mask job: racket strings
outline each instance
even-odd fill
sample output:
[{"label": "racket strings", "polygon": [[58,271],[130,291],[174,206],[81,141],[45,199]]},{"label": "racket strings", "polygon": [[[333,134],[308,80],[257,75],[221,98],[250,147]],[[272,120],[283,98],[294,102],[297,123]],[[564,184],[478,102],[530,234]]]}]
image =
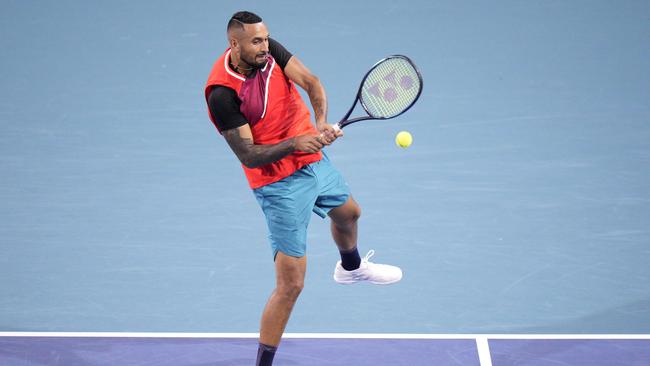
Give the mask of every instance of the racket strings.
[{"label": "racket strings", "polygon": [[361,96],[361,101],[364,107],[370,116],[377,118],[390,118],[400,114],[410,107],[418,97],[421,87],[421,81],[415,68],[407,59],[398,57],[387,59],[375,67],[366,78],[363,84]]}]

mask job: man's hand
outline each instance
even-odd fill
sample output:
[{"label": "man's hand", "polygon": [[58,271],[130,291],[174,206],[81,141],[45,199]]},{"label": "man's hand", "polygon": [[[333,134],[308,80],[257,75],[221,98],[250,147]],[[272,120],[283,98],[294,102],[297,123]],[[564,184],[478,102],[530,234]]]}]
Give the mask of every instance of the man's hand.
[{"label": "man's hand", "polygon": [[317,128],[321,133],[320,138],[321,136],[322,141],[325,145],[329,145],[333,142],[339,137],[343,136],[342,130],[335,130],[333,126],[325,122],[317,123]]},{"label": "man's hand", "polygon": [[319,136],[307,135],[303,135],[295,137],[295,150],[304,152],[309,153],[315,153],[321,150],[325,144],[324,143],[324,139]]}]

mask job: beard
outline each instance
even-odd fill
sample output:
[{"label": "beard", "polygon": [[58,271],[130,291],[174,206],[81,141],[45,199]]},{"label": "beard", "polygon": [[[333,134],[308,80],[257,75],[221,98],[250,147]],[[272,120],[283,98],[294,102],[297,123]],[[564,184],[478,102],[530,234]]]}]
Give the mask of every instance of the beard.
[{"label": "beard", "polygon": [[249,57],[248,55],[244,56],[243,53],[240,57],[242,61],[247,64],[250,68],[255,69],[260,69],[266,66],[266,65],[268,61],[268,53],[258,53],[260,54],[256,54]]}]

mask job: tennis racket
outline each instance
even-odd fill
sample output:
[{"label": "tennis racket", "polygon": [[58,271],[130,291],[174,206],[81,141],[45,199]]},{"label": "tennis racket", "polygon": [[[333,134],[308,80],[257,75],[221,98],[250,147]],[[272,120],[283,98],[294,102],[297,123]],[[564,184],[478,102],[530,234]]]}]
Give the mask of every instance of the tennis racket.
[{"label": "tennis racket", "polygon": [[[379,61],[366,73],[361,82],[354,103],[342,119],[332,127],[337,131],[351,124],[366,120],[382,120],[394,118],[404,113],[413,106],[421,94],[423,82],[420,72],[415,65],[408,57],[401,55],[391,55]],[[359,101],[367,115],[353,118],[349,118],[358,103]]]}]

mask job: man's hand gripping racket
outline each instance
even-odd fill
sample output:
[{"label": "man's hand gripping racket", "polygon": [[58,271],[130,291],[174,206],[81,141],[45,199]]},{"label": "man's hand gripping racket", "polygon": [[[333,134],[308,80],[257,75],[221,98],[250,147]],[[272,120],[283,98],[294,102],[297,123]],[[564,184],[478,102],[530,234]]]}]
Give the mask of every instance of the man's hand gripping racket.
[{"label": "man's hand gripping racket", "polygon": [[[415,65],[408,57],[401,55],[394,55],[385,58],[376,63],[366,74],[362,80],[353,104],[341,121],[332,126],[335,132],[339,132],[344,127],[353,123],[366,120],[382,120],[394,118],[406,112],[418,99],[421,93],[423,85],[421,74]],[[349,118],[359,100],[367,115],[353,118]]]}]

